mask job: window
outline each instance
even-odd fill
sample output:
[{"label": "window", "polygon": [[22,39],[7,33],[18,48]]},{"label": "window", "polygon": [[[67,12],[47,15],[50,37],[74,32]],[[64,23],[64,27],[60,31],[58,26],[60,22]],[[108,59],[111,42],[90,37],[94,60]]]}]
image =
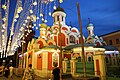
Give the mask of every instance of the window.
[{"label": "window", "polygon": [[57,21],[59,21],[59,16],[57,16]]},{"label": "window", "polygon": [[106,63],[108,63],[109,62],[107,56],[106,59]]},{"label": "window", "polygon": [[75,43],[75,38],[72,34],[70,37],[70,43]]},{"label": "window", "polygon": [[91,61],[91,57],[88,57],[88,61],[90,62]]},{"label": "window", "polygon": [[54,18],[54,23],[55,21],[55,16]]},{"label": "window", "polygon": [[63,22],[64,18],[62,15],[62,20]]},{"label": "window", "polygon": [[56,64],[58,68],[59,66],[59,54],[57,53],[53,53],[52,56],[52,66],[53,68]]},{"label": "window", "polygon": [[109,40],[109,45],[112,45],[112,40]]},{"label": "window", "polygon": [[118,38],[116,40],[116,44],[119,44],[120,42]]},{"label": "window", "polygon": [[81,57],[78,57],[78,62],[81,62]]}]

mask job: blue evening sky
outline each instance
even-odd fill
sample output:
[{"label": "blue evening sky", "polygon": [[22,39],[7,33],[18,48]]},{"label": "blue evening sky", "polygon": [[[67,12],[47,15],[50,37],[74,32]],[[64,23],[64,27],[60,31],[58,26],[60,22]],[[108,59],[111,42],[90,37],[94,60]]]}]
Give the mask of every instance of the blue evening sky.
[{"label": "blue evening sky", "polygon": [[[94,33],[99,36],[104,34],[112,32],[118,30],[120,30],[120,0],[62,0],[64,1],[61,5],[61,6],[65,11],[67,15],[66,20],[66,24],[69,25],[70,25],[70,20],[72,24],[72,26],[73,26],[78,28],[79,30],[78,18],[77,11],[76,2],[79,2],[80,6],[81,15],[83,28],[83,33],[86,37],[87,35],[87,31],[86,27],[88,23],[88,19],[89,17],[92,24],[93,22],[93,24],[95,28],[95,29]],[[12,21],[12,17],[13,15],[16,2],[16,0],[10,0],[10,11],[9,18],[10,16],[9,21],[9,26],[11,26]],[[48,17],[48,22],[46,23],[50,26],[52,26],[53,22],[52,18],[50,17]],[[3,1],[5,0],[1,0]]]}]

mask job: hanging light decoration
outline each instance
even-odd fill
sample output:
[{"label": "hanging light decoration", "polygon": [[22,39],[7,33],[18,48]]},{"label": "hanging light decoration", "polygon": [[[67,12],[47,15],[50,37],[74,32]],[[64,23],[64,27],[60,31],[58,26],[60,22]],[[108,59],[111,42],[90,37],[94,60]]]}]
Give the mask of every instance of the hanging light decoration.
[{"label": "hanging light decoration", "polygon": [[37,5],[37,1],[33,2],[33,5],[36,6]]},{"label": "hanging light decoration", "polygon": [[38,27],[35,28],[38,29]]},{"label": "hanging light decoration", "polygon": [[39,20],[39,17],[37,17],[37,20]]},{"label": "hanging light decoration", "polygon": [[50,2],[53,2],[55,0],[50,0]]},{"label": "hanging light decoration", "polygon": [[43,17],[43,15],[44,14],[40,13],[40,17]]},{"label": "hanging light decoration", "polygon": [[14,22],[17,22],[17,19],[14,19]]},{"label": "hanging light decoration", "polygon": [[60,3],[64,2],[62,1],[64,0],[59,0]]},{"label": "hanging light decoration", "polygon": [[44,18],[42,18],[42,21],[44,21]]},{"label": "hanging light decoration", "polygon": [[47,20],[43,21],[46,23],[47,23]]},{"label": "hanging light decoration", "polygon": [[25,24],[26,23],[29,21],[25,20]]},{"label": "hanging light decoration", "polygon": [[27,16],[27,19],[30,19],[30,16]]},{"label": "hanging light decoration", "polygon": [[54,8],[55,11],[57,9],[55,4],[53,8]]},{"label": "hanging light decoration", "polygon": [[36,22],[36,15],[31,15],[30,18],[33,22]]},{"label": "hanging light decoration", "polygon": [[2,24],[3,29],[6,29],[5,24]]},{"label": "hanging light decoration", "polygon": [[5,11],[7,7],[4,3],[4,5],[2,5],[2,7]]},{"label": "hanging light decoration", "polygon": [[18,13],[19,13],[24,9],[22,7],[18,7],[17,12]]},{"label": "hanging light decoration", "polygon": [[33,12],[33,10],[29,10],[30,14],[34,13]]},{"label": "hanging light decoration", "polygon": [[6,20],[5,16],[2,20],[5,22]]},{"label": "hanging light decoration", "polygon": [[36,24],[32,24],[35,26],[36,26]]},{"label": "hanging light decoration", "polygon": [[18,12],[15,16],[15,18],[19,18],[19,15]]},{"label": "hanging light decoration", "polygon": [[56,6],[56,0],[54,0],[54,5],[53,9],[56,10],[57,9]]}]

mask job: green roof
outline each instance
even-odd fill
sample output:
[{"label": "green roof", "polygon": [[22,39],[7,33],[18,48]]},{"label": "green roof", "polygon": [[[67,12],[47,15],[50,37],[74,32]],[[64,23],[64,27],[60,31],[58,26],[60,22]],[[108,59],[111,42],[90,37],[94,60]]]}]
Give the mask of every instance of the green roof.
[{"label": "green roof", "polygon": [[[78,47],[82,47],[82,44],[74,44],[76,45],[71,45],[67,46],[63,49],[68,50]],[[86,47],[91,46],[95,46],[92,44],[86,44],[85,42],[84,46]]]},{"label": "green roof", "polygon": [[53,49],[51,48],[55,49],[59,49],[59,47],[55,45],[48,45],[50,46],[45,46],[41,49],[46,49],[50,48]]},{"label": "green roof", "polygon": [[104,48],[108,51],[114,51],[114,50],[118,51],[118,49],[116,47],[112,46],[108,46],[110,45],[106,46],[96,46],[96,48]]},{"label": "green roof", "polygon": [[40,29],[41,28],[47,28],[47,25],[45,23],[41,23]]},{"label": "green roof", "polygon": [[93,26],[93,25],[94,24],[90,23],[86,26],[88,27]]}]

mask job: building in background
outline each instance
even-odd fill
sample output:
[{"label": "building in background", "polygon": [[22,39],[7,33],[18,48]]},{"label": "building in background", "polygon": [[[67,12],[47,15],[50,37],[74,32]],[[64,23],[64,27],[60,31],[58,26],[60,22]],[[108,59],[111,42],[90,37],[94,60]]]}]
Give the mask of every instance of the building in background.
[{"label": "building in background", "polygon": [[120,30],[116,31],[106,34],[100,36],[105,40],[105,41],[107,44],[108,45],[115,46],[120,52]]}]

